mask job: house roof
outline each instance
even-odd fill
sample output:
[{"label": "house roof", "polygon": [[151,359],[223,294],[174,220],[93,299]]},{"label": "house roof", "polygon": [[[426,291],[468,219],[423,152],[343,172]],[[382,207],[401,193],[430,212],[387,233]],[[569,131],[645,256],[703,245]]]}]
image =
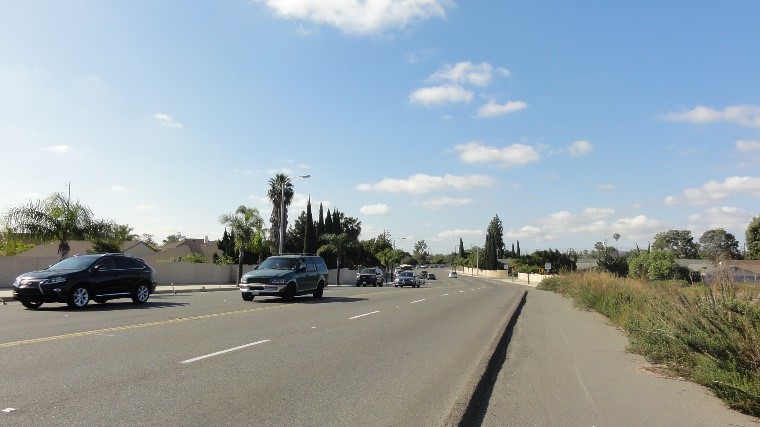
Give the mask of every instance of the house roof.
[{"label": "house roof", "polygon": [[760,260],[728,260],[720,262],[720,265],[740,268],[741,269],[750,271],[757,274],[760,274]]}]

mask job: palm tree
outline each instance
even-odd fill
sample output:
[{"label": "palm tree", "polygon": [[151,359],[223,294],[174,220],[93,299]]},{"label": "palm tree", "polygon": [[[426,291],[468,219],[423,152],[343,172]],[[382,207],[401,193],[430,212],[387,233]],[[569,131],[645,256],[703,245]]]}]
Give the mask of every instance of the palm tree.
[{"label": "palm tree", "polygon": [[[288,208],[291,203],[294,193],[292,184],[289,177],[284,174],[277,174],[274,178],[269,179],[269,188],[267,195],[273,206],[272,212],[270,218],[269,241],[273,243],[272,252],[277,253],[279,247],[280,235],[280,230],[281,224],[287,224],[288,218]],[[283,192],[284,194],[284,203],[281,203]],[[280,211],[282,205],[284,208],[284,212]],[[281,218],[285,221],[281,223]]]},{"label": "palm tree", "polygon": [[261,241],[261,235],[263,232],[263,221],[257,209],[240,205],[234,213],[220,215],[219,221],[229,228],[234,236],[235,247],[238,251],[238,282],[243,273],[244,251],[255,251],[260,249]]},{"label": "palm tree", "polygon": [[336,284],[339,285],[340,271],[343,258],[354,246],[355,242],[349,239],[346,234],[326,234],[321,237],[324,243],[317,251],[318,256],[326,252],[333,253],[336,257],[336,263],[337,273]]},{"label": "palm tree", "polygon": [[101,220],[95,220],[90,208],[78,202],[73,203],[61,193],[56,193],[40,201],[30,201],[28,204],[12,208],[6,213],[4,220],[7,227],[15,233],[23,234],[28,237],[42,241],[57,240],[60,259],[66,258],[70,250],[69,245],[69,240],[86,239],[94,239],[106,237],[114,227],[112,223]]}]

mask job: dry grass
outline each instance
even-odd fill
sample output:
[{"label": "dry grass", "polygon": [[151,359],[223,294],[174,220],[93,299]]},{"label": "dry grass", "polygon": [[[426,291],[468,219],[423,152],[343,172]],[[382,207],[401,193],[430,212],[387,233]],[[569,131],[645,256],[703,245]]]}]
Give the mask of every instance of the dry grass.
[{"label": "dry grass", "polygon": [[710,388],[733,408],[754,416],[760,416],[760,300],[757,286],[735,284],[726,279],[710,286],[702,285],[688,286],[680,282],[649,282],[596,272],[568,274],[545,280],[539,287],[569,296],[582,308],[596,311],[606,316],[628,333],[631,351],[644,355],[650,362],[667,367],[672,373]]}]

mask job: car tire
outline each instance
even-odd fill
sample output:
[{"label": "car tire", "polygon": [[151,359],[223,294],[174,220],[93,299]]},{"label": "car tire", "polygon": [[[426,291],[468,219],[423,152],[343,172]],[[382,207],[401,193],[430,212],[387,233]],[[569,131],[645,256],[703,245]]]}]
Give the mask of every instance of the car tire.
[{"label": "car tire", "polygon": [[242,299],[245,301],[253,301],[255,297],[252,293],[243,292],[242,294],[241,292]]},{"label": "car tire", "polygon": [[43,303],[38,301],[20,300],[21,303],[25,308],[34,310],[35,309],[39,308]]},{"label": "car tire", "polygon": [[323,297],[324,285],[322,284],[320,284],[317,289],[313,294],[313,297],[316,299],[320,299]]},{"label": "car tire", "polygon": [[295,284],[291,283],[289,284],[288,284],[285,291],[283,295],[283,299],[286,301],[293,301],[295,297],[296,293]]},{"label": "car tire", "polygon": [[148,286],[144,284],[140,284],[132,295],[132,299],[133,303],[138,304],[143,304],[147,302],[149,298],[150,294],[150,290]]},{"label": "car tire", "polygon": [[87,288],[83,286],[74,286],[71,290],[68,298],[67,305],[72,308],[78,309],[82,309],[86,307],[90,300],[89,296],[89,292]]}]

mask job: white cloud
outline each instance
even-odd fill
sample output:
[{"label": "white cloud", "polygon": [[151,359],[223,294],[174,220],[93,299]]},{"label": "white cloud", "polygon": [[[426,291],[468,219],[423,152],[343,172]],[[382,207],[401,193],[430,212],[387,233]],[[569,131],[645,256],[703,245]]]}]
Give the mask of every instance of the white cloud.
[{"label": "white cloud", "polygon": [[183,128],[183,125],[180,123],[175,121],[170,115],[163,113],[157,113],[153,116],[162,126],[177,129]]},{"label": "white cloud", "polygon": [[601,191],[614,191],[615,187],[613,184],[608,183],[606,184],[600,184],[596,186],[597,189]]},{"label": "white cloud", "polygon": [[125,190],[125,188],[119,185],[113,185],[109,190],[109,191],[114,192],[124,192]]},{"label": "white cloud", "polygon": [[580,156],[584,155],[588,153],[593,150],[593,145],[589,142],[585,140],[578,140],[571,143],[568,149],[571,156]]},{"label": "white cloud", "polygon": [[494,185],[495,181],[492,177],[481,175],[472,175],[458,176],[452,175],[436,176],[432,176],[424,174],[417,174],[405,179],[398,179],[386,178],[375,184],[359,184],[356,188],[361,191],[372,191],[398,193],[419,194],[440,190],[466,190],[481,187],[489,187]]},{"label": "white cloud", "polygon": [[472,204],[473,200],[469,198],[459,198],[459,199],[447,197],[442,197],[440,198],[423,201],[422,204],[425,208],[430,209],[437,209],[449,206],[464,206]]},{"label": "white cloud", "polygon": [[58,153],[65,153],[69,151],[70,147],[67,145],[58,145],[54,146],[46,147],[46,150],[51,152]]},{"label": "white cloud", "polygon": [[703,106],[698,106],[691,110],[680,112],[671,112],[660,115],[660,118],[668,121],[677,122],[684,122],[696,124],[701,124],[715,122],[729,122],[738,124],[747,127],[760,128],[760,106],[754,105],[738,105],[736,106],[729,106],[722,110],[716,110]]},{"label": "white cloud", "polygon": [[699,188],[688,188],[684,190],[681,198],[677,198],[669,195],[663,202],[667,205],[674,205],[684,203],[691,205],[704,205],[727,199],[738,194],[747,194],[752,197],[756,197],[760,198],[760,177],[742,176],[726,177],[722,182],[716,181],[710,181]]},{"label": "white cloud", "polygon": [[736,150],[743,153],[747,152],[751,152],[760,151],[760,141],[756,140],[738,140],[736,143]]},{"label": "white cloud", "polygon": [[500,147],[493,147],[484,145],[478,141],[474,141],[463,144],[457,145],[453,148],[459,152],[460,160],[466,163],[499,163],[503,166],[511,167],[525,165],[540,160],[540,154],[533,147],[521,144],[514,144],[510,146]]},{"label": "white cloud", "polygon": [[479,237],[483,235],[483,230],[466,230],[456,229],[454,230],[450,230],[439,232],[437,237],[440,238],[465,237]]},{"label": "white cloud", "polygon": [[474,64],[470,62],[459,62],[453,66],[447,65],[440,70],[431,75],[429,79],[433,81],[446,81],[458,84],[470,84],[483,87],[489,84],[493,75],[493,66],[488,63]]},{"label": "white cloud", "polygon": [[442,85],[444,86],[426,87],[415,90],[409,97],[410,102],[427,106],[432,105],[440,105],[452,103],[468,103],[472,101],[473,93],[458,85]]},{"label": "white cloud", "polygon": [[609,217],[615,213],[615,209],[609,208],[604,208],[588,207],[584,209],[584,213],[587,217],[595,219],[603,219]]},{"label": "white cloud", "polygon": [[516,230],[511,230],[504,233],[506,237],[513,238],[534,238],[539,235],[542,231],[538,227],[532,226],[525,226],[521,228]]},{"label": "white cloud", "polygon": [[[722,228],[728,230],[732,229],[739,230],[745,230],[753,217],[753,213],[730,206],[721,206],[719,207],[711,207],[705,210],[703,214],[699,214],[689,218],[692,221],[698,222],[691,227],[700,228],[704,230]],[[743,240],[744,235],[735,235],[736,239]],[[702,235],[694,235],[697,239]]]},{"label": "white cloud", "polygon": [[374,204],[372,205],[366,205],[360,208],[360,213],[367,215],[386,215],[390,213],[389,207],[385,204]]},{"label": "white cloud", "polygon": [[488,118],[496,117],[519,111],[527,108],[527,103],[520,101],[510,101],[503,104],[497,104],[494,100],[490,100],[488,103],[480,107],[477,114],[477,117]]},{"label": "white cloud", "polygon": [[333,26],[346,33],[362,35],[377,33],[391,27],[403,28],[412,21],[429,19],[435,17],[444,17],[446,7],[454,4],[449,0],[366,0],[362,1],[348,0],[335,0],[331,1],[317,0],[257,0],[267,6],[279,16],[284,18],[305,20]]},{"label": "white cloud", "polygon": [[574,235],[581,236],[589,241],[589,245],[618,233],[627,241],[635,241],[639,239],[649,239],[655,233],[661,231],[664,226],[661,221],[648,218],[643,215],[611,221],[609,219],[615,213],[614,209],[589,207],[584,209],[582,214],[577,214],[567,211],[559,211],[537,220],[535,224],[526,225],[520,228],[506,231],[505,236],[512,238],[532,239],[543,242],[556,240],[559,236]]}]

